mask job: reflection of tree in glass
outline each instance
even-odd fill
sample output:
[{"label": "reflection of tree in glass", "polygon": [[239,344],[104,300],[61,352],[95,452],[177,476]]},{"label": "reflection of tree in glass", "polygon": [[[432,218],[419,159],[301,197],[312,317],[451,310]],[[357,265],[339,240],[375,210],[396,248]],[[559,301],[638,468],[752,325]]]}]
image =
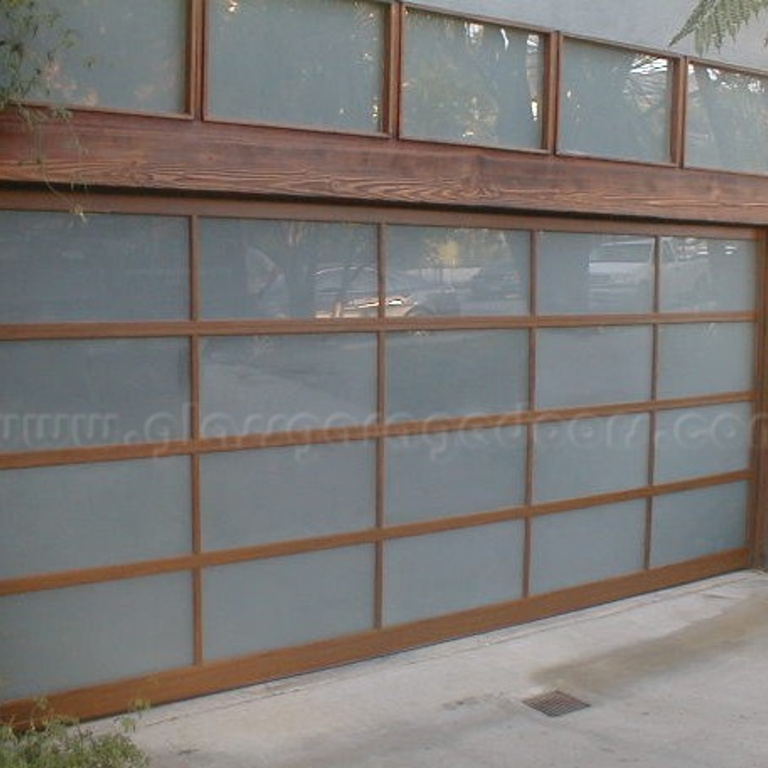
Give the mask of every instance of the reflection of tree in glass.
[{"label": "reflection of tree in glass", "polygon": [[470,143],[527,147],[539,147],[541,143],[539,106],[541,99],[543,62],[541,37],[523,31],[409,10],[407,18],[405,73],[403,85],[405,104],[405,132],[412,136],[439,138]]},{"label": "reflection of tree in glass", "polygon": [[665,162],[670,160],[668,138],[670,114],[671,68],[667,59],[569,40],[566,50],[563,95],[565,149],[602,156]]},{"label": "reflection of tree in glass", "polygon": [[329,126],[368,131],[381,129],[381,102],[383,83],[383,5],[371,2],[340,0],[216,0],[212,5],[212,78],[211,101],[214,112],[218,115],[244,117],[271,122]]},{"label": "reflection of tree in glass", "polygon": [[768,170],[768,149],[766,127],[768,123],[768,91],[766,78],[698,65],[690,68],[688,109],[688,158],[691,164],[723,167],[733,170],[764,172]]},{"label": "reflection of tree in glass", "polygon": [[[41,0],[41,6],[58,9],[63,23],[73,32],[77,44],[62,51],[48,62],[45,86],[34,97],[74,105],[114,107],[150,111],[182,111],[185,106],[185,67],[187,40],[187,3],[180,0],[91,0]],[[45,45],[49,42],[41,35],[40,44]]]}]

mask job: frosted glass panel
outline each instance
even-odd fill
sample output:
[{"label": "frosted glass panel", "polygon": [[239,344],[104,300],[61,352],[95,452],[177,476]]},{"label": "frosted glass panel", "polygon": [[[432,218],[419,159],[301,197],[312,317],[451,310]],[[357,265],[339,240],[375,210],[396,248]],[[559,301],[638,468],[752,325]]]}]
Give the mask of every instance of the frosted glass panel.
[{"label": "frosted glass panel", "polygon": [[210,569],[204,574],[205,654],[210,659],[241,655],[333,637],[371,629],[373,625],[375,552],[373,546],[361,546],[257,561]]},{"label": "frosted glass panel", "polygon": [[530,233],[484,229],[458,229],[442,227],[393,226],[388,228],[387,289],[386,313],[394,317],[415,317],[437,315],[519,315],[528,313]]},{"label": "frosted glass panel", "polygon": [[536,359],[537,371],[537,405],[541,408],[593,404],[644,401],[650,400],[653,334],[650,326],[566,329],[544,329],[538,331]]},{"label": "frosted glass panel", "polygon": [[390,625],[466,610],[486,605],[514,600],[521,597],[524,535],[524,525],[520,520],[411,538],[392,540],[385,544],[384,559],[384,623]]},{"label": "frosted glass panel", "polygon": [[647,414],[628,415],[542,424],[536,427],[536,436],[534,486],[534,500],[542,502],[636,488],[646,486],[648,478],[649,418]]},{"label": "frosted glass panel", "polygon": [[188,227],[186,219],[167,217],[93,214],[82,220],[68,213],[0,211],[0,323],[183,319],[189,317]]},{"label": "frosted glass panel", "polygon": [[663,238],[661,253],[660,311],[752,311],[755,307],[757,277],[755,243],[746,241],[690,238]]},{"label": "frosted glass panel", "polygon": [[[633,45],[661,49],[668,48],[671,40],[679,31],[697,4],[696,0],[623,0],[620,13],[616,13],[617,5],[613,0],[484,0],[420,0],[419,5],[444,10],[455,10],[462,13],[482,15],[498,19],[509,19],[521,23],[556,29],[569,33],[598,39],[625,42]],[[721,50],[713,48],[707,51],[707,57],[719,61],[737,62],[756,68],[765,67],[765,28],[760,17],[753,20],[733,38],[726,34]],[[676,52],[694,55],[694,40],[692,34],[673,47]]]},{"label": "frosted glass panel", "polygon": [[[134,111],[167,112],[182,112],[186,110],[186,86],[188,1],[182,0],[100,0],[95,8],[92,0],[39,0],[41,8],[59,13],[61,21],[49,31],[45,26],[38,36],[38,57],[29,61],[30,66],[41,66],[46,76],[46,86],[29,96],[71,105],[127,109]],[[54,67],[46,61],[46,52],[67,28],[73,31],[74,43],[57,53]]]},{"label": "frosted glass panel", "polygon": [[202,434],[212,437],[263,432],[290,431],[339,427],[362,423],[374,418],[376,413],[376,341],[372,334],[327,334],[208,338],[202,343]]},{"label": "frosted glass panel", "polygon": [[537,148],[541,147],[545,58],[545,39],[541,35],[481,22],[460,19],[408,9],[406,18],[403,90],[404,135],[480,145]]},{"label": "frosted glass panel", "polygon": [[654,162],[670,162],[672,65],[665,58],[567,39],[565,45],[561,103],[560,149],[570,152],[610,158]]},{"label": "frosted glass panel", "polygon": [[679,409],[659,412],[657,419],[655,483],[660,483],[749,469],[752,419],[752,406],[746,402],[693,409]]},{"label": "frosted glass panel", "polygon": [[323,126],[371,132],[381,130],[386,4],[353,0],[241,0],[235,4],[228,0],[211,0],[209,14],[210,24],[209,107],[215,116],[268,122]]},{"label": "frosted glass panel", "polygon": [[753,389],[754,326],[749,323],[702,323],[660,326],[659,384],[658,391],[660,397],[667,398],[699,395],[723,392],[746,391]]},{"label": "frosted glass panel", "polygon": [[193,617],[192,578],[187,572],[90,585],[0,598],[0,677],[3,681],[2,699],[7,700],[108,682],[190,665],[193,661]]},{"label": "frosted glass panel", "polygon": [[352,443],[306,446],[207,455],[201,458],[204,543],[206,550],[259,544],[282,540],[308,538],[375,526],[375,448],[372,443]]},{"label": "frosted glass panel", "polygon": [[747,483],[738,483],[661,496],[654,499],[653,531],[651,561],[653,566],[661,566],[747,546],[747,510],[749,499],[749,488]]},{"label": "frosted glass panel", "polygon": [[189,399],[189,347],[186,339],[160,339],[4,342],[0,344],[0,450],[36,450],[60,447],[130,442],[135,443],[158,442],[186,437],[188,427],[186,409]]},{"label": "frosted glass panel", "polygon": [[0,471],[0,579],[32,574],[161,558],[189,552],[191,548],[191,512],[189,459],[182,457],[160,459]]},{"label": "frosted glass panel", "polygon": [[708,167],[752,173],[768,173],[768,78],[747,74],[741,74],[703,65],[689,65],[686,150],[686,165]]},{"label": "frosted glass panel", "polygon": [[202,315],[207,318],[291,318],[295,317],[344,318],[377,317],[378,311],[377,232],[374,226],[314,222],[222,219],[205,219],[201,221],[202,263]]},{"label": "frosted glass panel", "polygon": [[653,308],[654,260],[654,238],[626,235],[606,235],[545,232],[541,234],[538,264],[538,311],[543,314],[620,313],[651,312]]},{"label": "frosted glass panel", "polygon": [[522,505],[525,497],[526,429],[522,427],[423,434],[387,440],[386,523],[395,524],[488,511]]},{"label": "frosted glass panel", "polygon": [[644,566],[646,504],[644,500],[608,505],[534,518],[532,530],[532,556],[531,589],[533,593],[547,592],[587,583],[642,570]]},{"label": "frosted glass panel", "polygon": [[388,412],[391,421],[507,412],[526,409],[528,400],[528,333],[524,331],[470,331],[428,333],[424,335],[401,333],[389,334],[387,345]]}]

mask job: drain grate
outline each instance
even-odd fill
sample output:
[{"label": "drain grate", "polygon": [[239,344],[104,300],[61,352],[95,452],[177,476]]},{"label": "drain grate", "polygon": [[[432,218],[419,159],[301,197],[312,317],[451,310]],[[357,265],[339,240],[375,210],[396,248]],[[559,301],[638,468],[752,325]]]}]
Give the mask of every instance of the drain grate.
[{"label": "drain grate", "polygon": [[582,709],[589,708],[590,704],[558,690],[553,690],[522,701],[524,704],[550,717],[559,717]]}]

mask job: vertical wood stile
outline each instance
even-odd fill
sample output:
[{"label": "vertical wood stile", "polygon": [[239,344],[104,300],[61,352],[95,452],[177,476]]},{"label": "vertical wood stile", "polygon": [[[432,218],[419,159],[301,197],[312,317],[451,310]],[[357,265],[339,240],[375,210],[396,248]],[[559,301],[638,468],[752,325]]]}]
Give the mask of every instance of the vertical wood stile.
[{"label": "vertical wood stile", "polygon": [[[528,411],[535,413],[537,400],[536,393],[536,360],[538,301],[538,265],[540,238],[540,230],[530,232],[530,272],[529,295],[529,313],[532,319],[532,325],[529,331]],[[525,506],[530,510],[534,501],[536,418],[527,427]],[[532,552],[532,533],[533,520],[530,513],[525,516],[525,537],[523,567],[523,596],[528,597],[530,593],[530,583]]]},{"label": "vertical wood stile", "polygon": [[751,544],[751,558],[753,567],[764,567],[766,563],[766,544],[768,536],[768,420],[765,415],[768,404],[768,320],[766,304],[768,297],[768,234],[763,230],[756,244],[757,256],[757,287],[755,300],[760,310],[755,336],[756,384],[757,396],[753,418],[754,422],[752,433],[753,448],[752,455],[752,466],[754,477],[750,491],[750,512],[748,516],[747,539]]}]

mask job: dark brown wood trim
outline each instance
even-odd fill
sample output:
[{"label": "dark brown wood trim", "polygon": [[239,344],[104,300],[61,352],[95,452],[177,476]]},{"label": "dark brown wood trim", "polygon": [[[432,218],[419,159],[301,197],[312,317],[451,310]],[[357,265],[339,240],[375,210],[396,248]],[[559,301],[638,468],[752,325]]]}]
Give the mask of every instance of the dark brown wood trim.
[{"label": "dark brown wood trim", "polygon": [[0,453],[0,469],[12,469],[140,458],[154,458],[186,454],[244,450],[312,444],[367,440],[389,437],[426,434],[473,429],[489,429],[526,424],[537,424],[688,408],[754,401],[757,392],[735,392],[658,401],[551,409],[505,414],[445,418],[420,421],[385,424],[374,423],[288,432],[272,432],[220,437],[201,437],[197,440],[157,443],[67,448],[34,452]]},{"label": "dark brown wood trim", "polygon": [[398,3],[392,3],[388,10],[387,42],[385,54],[385,64],[386,70],[383,111],[383,128],[386,133],[396,138],[402,134],[402,90],[404,66],[403,58],[404,54],[404,11],[402,5]]},{"label": "dark brown wood trim", "polygon": [[758,242],[758,251],[756,297],[757,305],[762,308],[761,316],[755,333],[756,363],[755,375],[758,395],[755,405],[755,423],[753,433],[753,469],[755,476],[750,495],[751,505],[751,513],[748,520],[747,535],[752,547],[752,563],[754,567],[765,567],[768,563],[768,377],[768,265],[768,237],[764,234]]},{"label": "dark brown wood trim", "polygon": [[[490,211],[451,206],[446,211],[425,205],[417,207],[383,207],[373,204],[363,206],[324,201],[321,195],[311,203],[271,199],[256,199],[170,196],[145,190],[140,194],[121,192],[68,192],[66,197],[51,194],[50,190],[35,190],[0,181],[0,210],[70,211],[73,204],[82,207],[86,214],[113,213],[148,215],[186,216],[195,215],[209,217],[295,220],[324,222],[335,221],[377,224],[410,224],[455,227],[459,214],[462,226],[503,230],[541,230],[580,233],[726,238],[732,240],[754,240],[760,236],[760,230],[749,223],[738,225],[739,217],[717,223],[697,223],[695,219],[682,223],[674,223],[675,215],[656,223],[631,218],[619,219],[617,209],[608,220],[594,211],[583,212],[581,218],[559,217],[536,211],[535,206],[528,206],[524,212],[517,213],[512,209]],[[568,208],[568,215],[578,212]],[[0,143],[0,164],[3,147]]]},{"label": "dark brown wood trim", "polygon": [[[194,121],[103,119],[77,114],[70,125],[45,124],[41,138],[47,146],[46,173],[51,184],[61,183],[69,190],[74,174],[91,190],[114,188],[172,193],[190,192],[335,202],[456,207],[469,211],[530,212],[765,226],[768,221],[768,178],[764,176],[640,165],[460,146],[387,141],[380,138],[327,135],[305,131],[286,131]],[[29,135],[10,120],[0,121],[0,178],[7,183],[41,184],[38,164],[18,159],[28,156]],[[85,151],[70,147],[73,129]],[[93,194],[78,198],[90,212]]]},{"label": "dark brown wood trim", "polygon": [[196,120],[202,119],[204,50],[204,29],[205,25],[204,6],[204,0],[191,0],[188,5],[189,19],[188,25],[187,72],[187,108],[191,116]]},{"label": "dark brown wood trim", "polygon": [[[370,658],[447,640],[499,629],[721,574],[748,567],[750,554],[745,548],[691,561],[552,593],[399,626],[386,627],[376,631],[255,655],[209,662],[200,666],[165,671],[143,677],[48,695],[48,702],[55,711],[85,719],[126,711],[135,700],[145,700],[155,705]],[[13,700],[0,706],[0,718],[21,727],[27,724],[36,704],[34,700]]]},{"label": "dark brown wood trim", "polygon": [[687,96],[688,80],[687,73],[688,63],[686,58],[675,60],[672,72],[672,104],[670,124],[670,154],[673,164],[680,168],[684,168],[686,134]]}]

